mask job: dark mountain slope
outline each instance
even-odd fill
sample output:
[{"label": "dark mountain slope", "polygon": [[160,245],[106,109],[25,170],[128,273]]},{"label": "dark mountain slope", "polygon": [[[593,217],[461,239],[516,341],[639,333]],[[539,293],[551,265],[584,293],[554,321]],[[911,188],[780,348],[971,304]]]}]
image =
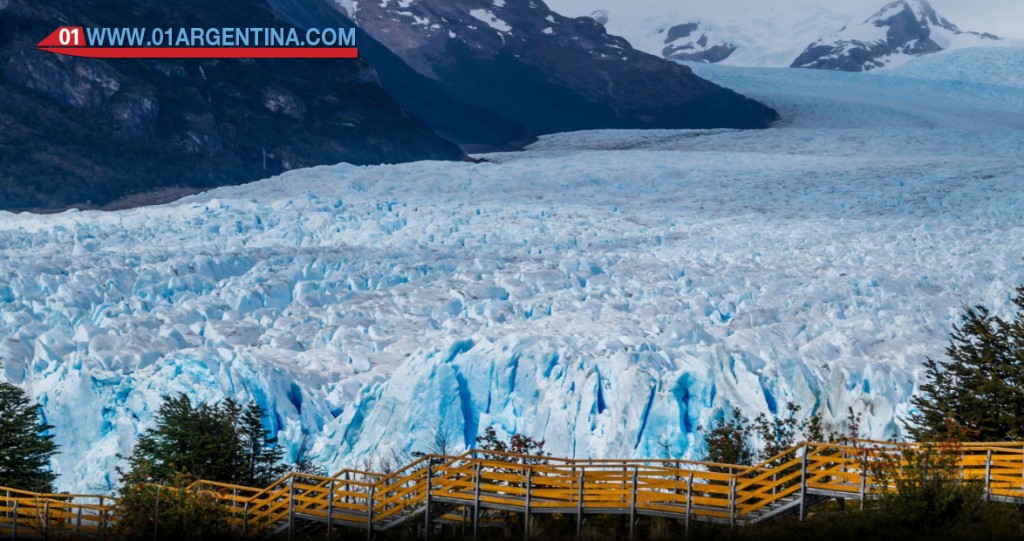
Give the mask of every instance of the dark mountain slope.
[{"label": "dark mountain slope", "polygon": [[[368,45],[362,53],[380,72],[382,82],[411,112],[445,135],[453,134],[448,125],[475,126],[482,121],[469,111],[479,110],[494,111],[510,121],[524,126],[530,135],[594,128],[764,128],[777,118],[775,111],[697,77],[686,67],[635,50],[623,39],[608,35],[602,26],[590,18],[567,19],[551,11],[538,0],[408,0],[348,3],[348,16],[385,48]],[[295,13],[326,0],[271,0],[280,13]],[[426,90],[436,97],[439,89],[450,97],[444,100],[420,99],[401,87]],[[463,144],[495,142],[479,140],[472,129],[452,137]],[[437,103],[464,104],[452,114],[437,114]],[[328,18],[303,19],[303,25],[323,24]],[[489,115],[484,125],[497,120]],[[347,9],[330,2],[333,9]]]},{"label": "dark mountain slope", "polygon": [[[490,109],[457,99],[438,82],[413,70],[404,61],[367,33],[362,31],[359,35],[360,55],[371,60],[381,84],[396,101],[442,136],[463,145],[466,150],[518,148],[533,139],[522,125]],[[319,27],[350,27],[355,23],[324,0],[268,0],[277,14],[292,25],[302,28]]]},{"label": "dark mountain slope", "polygon": [[405,112],[378,84],[376,73],[362,60],[227,60],[183,61],[74,59],[36,50],[36,43],[60,25],[109,26],[287,26],[262,0],[184,1],[165,3],[148,0],[83,0],[71,3],[54,0],[11,0],[0,14],[0,209],[53,209],[107,205],[123,197],[169,188],[201,189],[251,181],[290,169],[342,161],[365,164],[432,159],[461,159],[461,151]]}]

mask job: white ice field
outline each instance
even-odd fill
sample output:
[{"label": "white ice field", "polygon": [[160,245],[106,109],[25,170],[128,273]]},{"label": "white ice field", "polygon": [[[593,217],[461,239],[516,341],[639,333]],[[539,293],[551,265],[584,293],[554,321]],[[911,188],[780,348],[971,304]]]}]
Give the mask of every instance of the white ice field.
[{"label": "white ice field", "polygon": [[[778,410],[791,401],[841,422],[849,406],[863,413],[870,436],[898,437],[926,355],[941,355],[952,324],[965,304],[983,303],[1005,314],[1015,287],[1024,282],[1024,92],[1020,78],[952,54],[932,56],[926,79],[899,75],[694,66],[701,75],[775,106],[785,119],[769,131],[593,132],[548,136],[525,152],[486,156],[490,163],[421,163],[376,167],[333,166],[297,171],[251,185],[217,190],[168,205],[112,213],[75,212],[46,216],[0,214],[0,378],[24,387],[41,403],[62,450],[56,461],[60,489],[106,491],[115,480],[116,453],[129,454],[139,432],[151,425],[161,394],[182,392],[201,400],[254,398],[273,413],[268,423],[294,457],[305,433],[327,469],[362,463],[368,457],[427,448],[437,426],[447,426],[460,450],[486,425],[543,439],[554,455],[606,456],[703,455],[697,427],[736,405],[751,414]],[[980,55],[1020,66],[1024,49],[1001,49]]]}]

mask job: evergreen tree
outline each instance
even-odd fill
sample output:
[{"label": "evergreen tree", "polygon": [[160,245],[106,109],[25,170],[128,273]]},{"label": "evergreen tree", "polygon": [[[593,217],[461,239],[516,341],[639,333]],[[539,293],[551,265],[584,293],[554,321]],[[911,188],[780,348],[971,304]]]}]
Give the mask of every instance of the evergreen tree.
[{"label": "evergreen tree", "polygon": [[263,410],[253,402],[244,408],[230,398],[218,405],[204,404],[194,405],[184,394],[173,397],[165,397],[157,413],[157,425],[141,435],[129,461],[132,473],[145,472],[148,478],[161,482],[171,479],[178,473],[185,472],[197,478],[228,483],[264,486],[278,477],[285,470],[280,464],[281,452],[276,446],[276,438],[270,438],[262,426]]},{"label": "evergreen tree", "polygon": [[[283,450],[277,447],[277,437],[271,437],[270,432],[264,429],[263,424],[264,411],[254,402],[250,402],[241,414],[240,421],[240,436],[244,457],[245,476],[244,483],[250,486],[267,486],[284,474],[288,469],[282,462]],[[303,467],[313,467],[304,463]]]},{"label": "evergreen tree", "polygon": [[122,541],[229,541],[233,539],[252,539],[239,536],[237,530],[232,528],[232,514],[230,508],[222,504],[214,493],[190,486],[197,479],[185,473],[174,473],[161,484],[150,483],[152,475],[147,469],[141,467],[125,475],[116,500],[113,515],[117,517],[113,527],[113,538]]},{"label": "evergreen tree", "polygon": [[983,305],[966,309],[958,325],[954,325],[945,359],[927,359],[924,365],[926,382],[920,386],[920,393],[911,399],[915,410],[907,427],[911,435],[919,441],[947,439],[951,437],[967,437],[984,441],[1016,440],[1024,437],[1024,287],[1019,287],[1014,302],[1018,311],[1011,322],[993,315]]},{"label": "evergreen tree", "polygon": [[50,470],[50,459],[57,451],[57,445],[52,442],[53,436],[48,433],[54,427],[42,422],[39,406],[31,402],[21,389],[9,383],[0,383],[0,486],[39,492],[51,492],[53,488],[52,484],[56,477]]}]

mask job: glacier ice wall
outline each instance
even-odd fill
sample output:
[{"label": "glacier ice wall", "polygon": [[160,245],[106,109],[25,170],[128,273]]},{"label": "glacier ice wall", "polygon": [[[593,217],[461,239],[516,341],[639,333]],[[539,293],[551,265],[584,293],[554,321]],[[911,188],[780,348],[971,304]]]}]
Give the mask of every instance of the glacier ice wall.
[{"label": "glacier ice wall", "polygon": [[343,165],[298,171],[251,185],[222,189],[167,205],[111,213],[73,212],[48,216],[0,214],[0,378],[22,386],[41,403],[62,450],[55,463],[61,489],[105,491],[115,482],[114,467],[152,420],[162,394],[182,392],[201,400],[254,399],[271,412],[266,425],[278,434],[292,459],[307,434],[316,458],[332,470],[390,452],[426,449],[438,425],[452,432],[455,450],[471,445],[479,429],[488,425],[545,439],[550,452],[574,456],[701,456],[699,428],[735,405],[752,413],[777,411],[792,400],[837,422],[854,407],[872,436],[898,436],[925,356],[941,354],[951,324],[963,306],[980,302],[1005,312],[1014,287],[1024,281],[1024,184],[1022,91],[1013,87],[787,70],[748,70],[706,67],[700,73],[766,101],[786,114],[784,123],[770,131],[594,132],[549,136],[526,152],[489,155],[485,164],[424,163],[364,168]]}]

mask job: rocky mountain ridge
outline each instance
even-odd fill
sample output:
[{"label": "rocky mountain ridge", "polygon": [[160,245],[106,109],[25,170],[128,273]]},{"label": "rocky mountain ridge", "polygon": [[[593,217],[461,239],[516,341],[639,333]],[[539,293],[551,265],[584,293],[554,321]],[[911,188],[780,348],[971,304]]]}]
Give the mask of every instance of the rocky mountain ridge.
[{"label": "rocky mountain ridge", "polygon": [[997,36],[985,33],[965,32],[942,16],[925,0],[897,0],[886,5],[877,13],[859,25],[845,27],[834,35],[820,40],[810,46],[794,60],[792,67],[826,69],[848,71],[868,71],[904,61],[910,58],[939,52],[948,48],[956,41],[975,41],[981,44],[986,41],[999,40]]},{"label": "rocky mountain ridge", "polygon": [[[773,110],[701,79],[686,68],[634,49],[625,39],[607,34],[603,26],[590,17],[568,18],[553,12],[542,1],[518,2],[499,0],[384,0],[377,2],[353,2],[340,4],[348,17],[418,73],[436,82],[449,93],[465,103],[491,110],[524,126],[530,135],[598,128],[764,128],[778,117]],[[367,58],[375,64],[374,52],[368,50]]]}]

